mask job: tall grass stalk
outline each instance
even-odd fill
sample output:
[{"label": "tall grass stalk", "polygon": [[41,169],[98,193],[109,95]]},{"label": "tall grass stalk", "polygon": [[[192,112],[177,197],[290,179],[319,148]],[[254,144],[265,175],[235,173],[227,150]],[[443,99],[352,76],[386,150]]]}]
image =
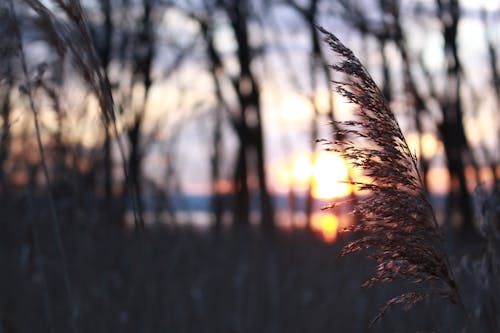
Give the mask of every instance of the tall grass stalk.
[{"label": "tall grass stalk", "polygon": [[485,325],[490,332],[498,332],[500,329],[500,182],[496,182],[490,191],[482,184],[478,184],[474,192],[474,220],[476,229],[483,240],[485,244],[482,255],[477,258],[467,255],[462,257],[461,264],[462,273],[467,273],[472,277],[475,283],[475,291],[479,297],[476,297],[476,310],[474,314],[476,320]]},{"label": "tall grass stalk", "polygon": [[332,34],[319,26],[325,41],[339,59],[331,68],[344,76],[342,80],[333,82],[337,92],[355,106],[355,120],[334,122],[335,141],[317,140],[325,144],[327,150],[336,151],[354,168],[360,171],[368,181],[353,180],[348,182],[357,189],[369,193],[359,198],[352,210],[359,219],[357,223],[344,230],[355,234],[355,239],[347,244],[340,253],[340,257],[366,249],[370,250],[369,256],[377,263],[375,275],[362,285],[368,288],[378,282],[389,282],[399,279],[408,280],[414,283],[415,289],[404,293],[387,301],[373,322],[378,321],[394,304],[403,304],[406,309],[434,294],[440,295],[454,303],[461,302],[455,280],[446,255],[440,246],[441,234],[431,205],[428,200],[424,184],[420,175],[416,157],[412,154],[396,120],[380,90],[357,57]]},{"label": "tall grass stalk", "polygon": [[[41,164],[46,184],[47,194],[49,202],[49,207],[52,220],[52,225],[56,243],[56,247],[61,257],[61,268],[63,275],[64,285],[71,313],[70,325],[72,332],[78,333],[77,324],[79,311],[73,294],[71,282],[69,276],[67,264],[67,256],[64,247],[61,234],[59,218],[56,209],[55,201],[52,192],[52,187],[46,160],[45,155],[45,151],[41,136],[41,129],[37,107],[33,98],[34,88],[29,73],[24,53],[24,48],[22,39],[22,35],[19,24],[14,24],[16,37],[18,43],[17,48],[23,74],[25,78],[25,83],[21,87],[21,91],[27,97],[30,110],[33,116],[33,120],[35,129],[36,142],[40,153]],[[8,0],[13,19],[17,21],[12,0]],[[49,316],[49,324],[52,328],[52,321]]]},{"label": "tall grass stalk", "polygon": [[69,55],[74,65],[88,86],[97,98],[106,131],[112,130],[116,136],[127,188],[131,188],[135,227],[142,231],[144,227],[143,219],[138,212],[139,193],[130,180],[129,173],[127,167],[125,150],[119,137],[118,120],[115,114],[115,107],[110,83],[106,72],[99,59],[92,40],[84,13],[79,0],[51,0],[55,5],[60,8],[67,18],[70,24],[60,23],[53,13],[39,0],[23,0],[37,15],[37,25],[45,35],[47,41],[57,52],[62,59]]}]

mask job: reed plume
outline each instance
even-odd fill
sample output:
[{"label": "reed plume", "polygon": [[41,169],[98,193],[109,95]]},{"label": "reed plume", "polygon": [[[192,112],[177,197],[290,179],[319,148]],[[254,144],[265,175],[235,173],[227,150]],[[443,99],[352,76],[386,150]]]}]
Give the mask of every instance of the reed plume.
[{"label": "reed plume", "polygon": [[52,11],[48,8],[39,0],[22,0],[38,15],[34,21],[39,28],[39,31],[44,34],[46,40],[57,52],[60,57],[63,58],[69,55],[75,67],[81,75],[88,86],[97,97],[103,118],[106,124],[116,126],[114,108],[114,103],[110,84],[104,68],[102,67],[92,41],[87,25],[87,21],[84,15],[83,10],[78,0],[53,0],[54,5],[58,7],[66,16],[68,22],[63,22],[56,17]]},{"label": "reed plume", "polygon": [[352,186],[369,194],[358,198],[352,209],[353,213],[358,217],[358,221],[344,230],[354,234],[356,238],[343,248],[340,257],[366,249],[371,250],[369,257],[377,263],[375,275],[362,285],[368,288],[378,282],[390,282],[397,279],[413,281],[417,290],[407,292],[391,299],[384,305],[372,323],[378,320],[394,304],[403,304],[406,309],[415,303],[429,298],[432,294],[439,294],[454,303],[459,301],[458,290],[447,257],[439,246],[441,238],[432,207],[428,200],[422,179],[419,173],[417,159],[412,153],[389,106],[382,93],[357,57],[332,34],[320,27],[317,28],[324,34],[324,40],[339,59],[331,68],[342,75],[343,80],[333,82],[337,92],[355,106],[355,120],[334,122],[334,141],[317,140],[325,145],[327,150],[338,152],[350,166],[360,171],[370,181],[348,181]]},{"label": "reed plume", "polygon": [[143,230],[144,222],[138,211],[139,195],[134,185],[130,183],[126,160],[125,149],[121,140],[117,117],[115,111],[115,106],[111,86],[108,76],[100,61],[93,43],[83,9],[79,0],[51,0],[52,7],[57,8],[64,14],[66,20],[58,19],[54,13],[41,0],[21,0],[36,13],[34,22],[44,36],[46,41],[58,54],[61,59],[69,57],[75,68],[81,76],[88,87],[97,98],[107,137],[111,140],[111,132],[117,139],[118,148],[122,163],[123,172],[125,176],[126,186],[130,188],[132,195],[133,210],[136,227]]}]

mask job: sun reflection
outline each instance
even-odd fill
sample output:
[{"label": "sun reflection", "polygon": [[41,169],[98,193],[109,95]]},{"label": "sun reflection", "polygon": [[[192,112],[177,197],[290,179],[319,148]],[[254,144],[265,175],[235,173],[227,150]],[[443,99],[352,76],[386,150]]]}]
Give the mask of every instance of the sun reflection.
[{"label": "sun reflection", "polygon": [[314,214],[311,220],[311,226],[312,230],[320,234],[323,239],[327,242],[333,242],[336,240],[339,226],[339,221],[338,217],[332,214]]}]

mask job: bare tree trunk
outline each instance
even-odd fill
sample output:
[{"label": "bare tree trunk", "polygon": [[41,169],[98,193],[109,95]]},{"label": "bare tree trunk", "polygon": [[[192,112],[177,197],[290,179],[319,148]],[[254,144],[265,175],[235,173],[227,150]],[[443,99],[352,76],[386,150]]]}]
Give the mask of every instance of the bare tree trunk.
[{"label": "bare tree trunk", "polygon": [[449,201],[449,205],[447,217],[451,219],[451,213],[454,208],[459,209],[462,215],[463,230],[467,232],[473,232],[471,198],[467,188],[464,159],[468,157],[472,160],[472,155],[465,134],[462,117],[461,89],[462,69],[460,59],[458,54],[457,37],[457,31],[460,18],[460,6],[458,0],[447,0],[449,1],[436,0],[438,7],[438,14],[443,26],[443,32],[446,62],[447,62],[447,86],[448,88],[442,101],[443,121],[438,127],[443,140],[447,162],[448,169],[452,180],[451,184],[458,183],[458,191],[452,187]]},{"label": "bare tree trunk", "polygon": [[212,190],[212,199],[211,197],[212,210],[214,217],[214,229],[216,233],[220,233],[222,225],[223,205],[220,190],[217,186],[217,182],[221,179],[220,171],[221,153],[222,155],[221,147],[222,135],[221,131],[222,119],[222,110],[218,109],[215,112],[215,119],[213,132],[213,136],[212,151],[210,159],[211,174]]},{"label": "bare tree trunk", "polygon": [[[240,143],[235,180],[237,189],[236,218],[236,223],[248,224],[249,218],[249,192],[247,180],[248,170],[247,163],[255,164],[258,179],[261,220],[261,226],[266,230],[271,232],[274,228],[274,211],[272,201],[267,186],[265,167],[265,158],[262,127],[259,87],[251,70],[252,50],[249,41],[248,30],[249,4],[247,0],[240,1],[232,0],[225,8],[238,45],[237,54],[240,70],[236,91],[241,109],[241,116],[239,120],[239,124],[236,128]],[[256,161],[252,161],[250,151],[254,150],[256,157]]]},{"label": "bare tree trunk", "polygon": [[111,135],[109,127],[106,121],[104,124],[104,134],[105,134],[103,150],[104,152],[103,166],[104,170],[104,187],[107,210],[111,208],[111,203],[113,194],[112,191],[113,178],[112,171],[113,166],[111,152]]},{"label": "bare tree trunk", "polygon": [[4,167],[9,155],[10,137],[10,113],[11,109],[10,90],[10,83],[0,87],[0,98],[2,98],[1,112],[2,124],[0,136],[0,190],[4,191],[3,190],[6,184],[5,173]]},{"label": "bare tree trunk", "polygon": [[399,0],[393,0],[389,2],[380,1],[380,3],[383,10],[394,18],[392,28],[388,25],[386,25],[386,34],[388,35],[392,32],[393,36],[392,36],[400,54],[403,64],[403,69],[406,91],[408,91],[411,99],[407,102],[414,110],[413,116],[414,118],[414,125],[419,137],[419,142],[418,142],[420,154],[419,160],[420,168],[424,181],[424,185],[426,192],[428,187],[428,179],[429,163],[423,155],[423,147],[421,139],[424,131],[422,124],[421,116],[426,110],[426,104],[417,87],[414,76],[411,70],[411,63],[403,30],[400,17],[400,5]]},{"label": "bare tree trunk", "polygon": [[261,119],[259,118],[256,136],[257,166],[257,171],[260,193],[261,222],[263,229],[267,232],[273,232],[275,227],[274,220],[274,207],[272,202],[272,198],[268,190],[267,185],[266,175],[265,168],[265,159],[263,139],[263,134],[262,130]]},{"label": "bare tree trunk", "polygon": [[9,155],[10,142],[11,134],[10,130],[11,100],[11,91],[14,86],[14,78],[12,70],[12,59],[17,58],[16,51],[18,41],[12,37],[17,31],[17,22],[11,7],[12,3],[5,1],[0,4],[0,34],[0,52],[2,55],[2,63],[0,63],[0,101],[1,105],[0,114],[2,121],[2,125],[0,129],[0,191],[3,191],[6,184],[5,173],[4,167]]},{"label": "bare tree trunk", "polygon": [[[248,179],[251,172],[255,172],[258,183],[260,209],[261,215],[261,227],[271,232],[274,228],[274,212],[271,195],[269,193],[267,186],[265,167],[265,157],[261,115],[260,96],[259,88],[255,77],[251,69],[251,63],[253,59],[253,51],[250,43],[247,29],[250,13],[248,1],[226,0],[216,4],[205,2],[205,10],[209,12],[218,6],[224,10],[229,18],[229,22],[234,34],[237,46],[236,56],[240,67],[239,73],[234,77],[230,75],[225,71],[219,54],[214,45],[212,33],[212,23],[210,17],[200,17],[194,13],[188,14],[200,24],[202,34],[207,46],[207,54],[211,64],[211,73],[215,86],[217,98],[219,102],[229,114],[231,124],[239,140],[239,144],[233,178],[235,199],[233,217],[235,230],[247,227],[250,221],[250,200],[251,196]],[[221,75],[228,78],[237,97],[239,111],[237,115],[232,113],[224,100],[220,85]],[[217,177],[215,162],[216,157],[212,155],[212,176]],[[213,137],[217,141],[217,134]]]},{"label": "bare tree trunk", "polygon": [[[250,220],[250,196],[248,186],[248,173],[246,157],[247,144],[245,137],[240,134],[240,145],[238,149],[237,162],[234,177],[235,197],[233,222],[235,230],[236,230],[248,227]],[[238,133],[242,133],[240,129]]]},{"label": "bare tree trunk", "polygon": [[212,196],[212,210],[214,217],[214,229],[216,233],[220,232],[222,224],[223,205],[221,195],[216,187],[216,183],[220,180],[221,144],[222,136],[221,129],[223,118],[223,109],[229,111],[224,100],[217,73],[223,69],[222,63],[215,48],[211,29],[206,21],[199,21],[201,28],[203,37],[207,46],[206,50],[210,63],[210,71],[218,103],[218,107],[215,111],[215,120],[213,134],[212,152],[210,160],[211,168]]},{"label": "bare tree trunk", "polygon": [[[104,132],[103,155],[104,187],[105,198],[108,211],[111,209],[111,205],[113,194],[113,175],[112,146],[112,138],[109,118],[104,116]],[[101,8],[104,18],[104,24],[103,39],[97,45],[97,53],[101,62],[102,68],[107,72],[110,61],[112,36],[113,32],[113,27],[111,15],[112,8],[111,4],[111,0],[103,0],[101,3]]]},{"label": "bare tree trunk", "polygon": [[[500,74],[498,66],[498,54],[497,49],[491,40],[492,37],[490,36],[491,32],[487,20],[486,11],[482,11],[482,19],[484,27],[485,35],[485,40],[488,47],[489,64],[490,68],[491,76],[491,83],[495,93],[496,100],[496,104],[497,108],[500,108]],[[495,157],[490,154],[485,147],[483,149],[489,161],[489,167],[493,175],[495,183],[500,181],[500,175],[496,172],[497,164],[495,160]],[[497,130],[498,130],[497,137],[500,138],[500,125]],[[499,121],[499,117],[497,112],[496,122],[498,125]]]},{"label": "bare tree trunk", "polygon": [[146,111],[146,106],[150,90],[152,84],[151,73],[152,62],[154,57],[154,45],[155,41],[151,14],[153,8],[150,0],[143,0],[143,14],[140,25],[139,31],[136,37],[136,43],[135,48],[137,52],[134,56],[134,75],[141,77],[145,92],[141,108],[135,116],[132,125],[126,130],[130,145],[130,151],[128,161],[129,179],[125,181],[125,193],[129,193],[132,197],[136,197],[137,213],[140,220],[143,220],[144,210],[142,200],[142,163],[143,155],[141,146],[142,126]]},{"label": "bare tree trunk", "polygon": [[[142,120],[136,119],[131,127],[127,129],[127,133],[130,144],[130,151],[128,161],[129,180],[125,180],[124,189],[124,193],[127,193],[131,195],[135,195],[134,191],[136,191],[138,195],[137,206],[137,213],[142,221],[144,211],[141,198],[142,191],[141,184],[141,168],[142,156],[140,148],[140,131]],[[126,186],[130,181],[131,186]],[[140,117],[137,114],[136,118]]]}]

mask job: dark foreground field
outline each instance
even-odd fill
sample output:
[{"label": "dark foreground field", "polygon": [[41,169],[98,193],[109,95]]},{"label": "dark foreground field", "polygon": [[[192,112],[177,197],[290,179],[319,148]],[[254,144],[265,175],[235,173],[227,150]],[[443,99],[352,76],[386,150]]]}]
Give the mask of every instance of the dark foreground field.
[{"label": "dark foreground field", "polygon": [[[318,238],[304,231],[289,233],[278,232],[274,237],[262,235],[255,230],[236,234],[229,232],[216,235],[187,228],[152,227],[140,235],[133,231],[110,226],[106,219],[91,211],[62,213],[61,229],[68,275],[65,269],[48,210],[21,201],[14,204],[3,203],[0,227],[0,332],[72,332],[72,322],[79,332],[399,332],[487,332],[493,330],[495,323],[488,311],[495,308],[478,288],[470,271],[462,269],[459,278],[463,287],[462,292],[468,311],[469,320],[460,308],[440,301],[421,304],[406,312],[398,308],[391,312],[376,326],[369,328],[369,322],[376,315],[378,307],[401,290],[402,285],[379,286],[366,290],[359,287],[374,269],[370,262],[358,256],[336,259],[339,249],[346,240],[341,238],[334,244],[326,244]],[[464,253],[470,252],[473,257],[481,253],[481,243],[457,240],[448,246],[456,267],[469,267],[458,264]],[[73,318],[67,302],[72,302],[77,311]]]}]

